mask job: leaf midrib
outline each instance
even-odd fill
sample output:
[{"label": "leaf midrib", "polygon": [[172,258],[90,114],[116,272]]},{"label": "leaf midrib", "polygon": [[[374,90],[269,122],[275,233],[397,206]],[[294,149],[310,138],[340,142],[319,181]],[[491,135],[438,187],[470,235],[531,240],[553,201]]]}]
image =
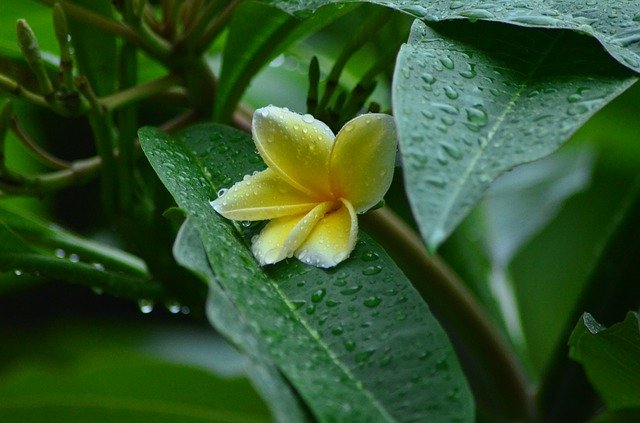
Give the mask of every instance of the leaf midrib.
[{"label": "leaf midrib", "polygon": [[[348,377],[354,387],[370,399],[372,404],[388,422],[394,422],[398,420],[392,417],[376,396],[369,389],[363,389],[364,386],[355,376],[337,357],[325,342],[323,342],[315,329],[313,329],[304,317],[296,312],[294,305],[290,302],[284,293],[277,284],[260,269],[259,274],[264,283],[268,284],[286,306],[288,310],[302,326],[308,334],[326,353],[335,366]],[[198,157],[191,150],[187,148],[184,142],[180,144],[197,166],[202,178],[207,182],[213,193],[216,188],[208,178],[206,178],[205,167]],[[199,227],[198,232],[202,235]]]},{"label": "leaf midrib", "polygon": [[476,164],[484,154],[487,148],[491,146],[493,138],[508,114],[513,111],[517,101],[519,100],[527,86],[548,56],[550,52],[554,49],[559,40],[564,35],[560,32],[543,52],[540,58],[532,68],[530,72],[526,75],[526,79],[520,84],[518,90],[513,94],[504,110],[497,118],[496,122],[486,135],[486,143],[481,145],[466,168],[461,178],[457,179],[456,183],[453,190],[453,194],[449,196],[449,200],[445,203],[445,207],[441,209],[440,217],[433,228],[442,229],[454,205],[457,201],[472,172],[476,168]]}]

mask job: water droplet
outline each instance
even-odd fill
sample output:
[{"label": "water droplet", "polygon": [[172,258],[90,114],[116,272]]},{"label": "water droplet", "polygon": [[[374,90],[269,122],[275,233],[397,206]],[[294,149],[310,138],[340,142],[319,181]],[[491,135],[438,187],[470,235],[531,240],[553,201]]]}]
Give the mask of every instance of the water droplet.
[{"label": "water droplet", "polygon": [[459,12],[459,15],[463,16],[468,18],[470,22],[474,22],[480,19],[490,19],[494,18],[494,14],[484,9],[470,9]]},{"label": "water droplet", "polygon": [[407,318],[407,314],[401,311],[397,311],[395,315],[395,320],[398,321],[402,321],[406,319]]},{"label": "water droplet", "polygon": [[179,313],[181,310],[181,305],[176,301],[167,301],[165,304],[165,306],[170,313],[175,314]]},{"label": "water droplet", "polygon": [[222,188],[217,192],[217,196],[218,198],[223,196],[224,195],[228,192],[228,189],[226,188]]},{"label": "water droplet", "polygon": [[366,262],[369,262],[374,261],[379,259],[379,255],[376,252],[372,251],[366,251],[362,256],[362,260]]},{"label": "water droplet", "polygon": [[481,105],[476,105],[465,109],[468,121],[472,124],[478,127],[482,127],[486,126],[488,122],[488,118],[487,114],[484,110]]},{"label": "water droplet", "polygon": [[269,116],[269,112],[266,108],[262,108],[261,110],[260,108],[260,115],[265,118]]},{"label": "water droplet", "polygon": [[73,263],[77,263],[80,260],[78,255],[76,254],[70,254],[69,256],[69,260]]},{"label": "water droplet", "polygon": [[56,257],[60,258],[64,258],[66,255],[66,251],[60,248],[56,248],[54,253]]},{"label": "water droplet", "polygon": [[351,341],[345,341],[344,344],[345,349],[350,352],[354,350],[355,348],[355,342]]},{"label": "water droplet", "polygon": [[461,1],[452,1],[449,6],[450,9],[453,10],[458,9],[464,6],[465,4],[465,2]]},{"label": "water droplet", "polygon": [[456,90],[452,87],[448,85],[444,87],[444,92],[446,96],[452,100],[454,100],[460,96]]},{"label": "water droplet", "polygon": [[302,120],[306,123],[313,123],[315,119],[311,114],[306,114],[302,116]]},{"label": "water droplet", "polygon": [[20,276],[23,275],[23,271],[19,269],[15,269],[14,272],[14,273],[16,276]]},{"label": "water droplet", "polygon": [[430,85],[434,83],[436,80],[436,79],[432,74],[428,73],[423,73],[421,76],[422,80],[426,83]]},{"label": "water droplet", "polygon": [[145,314],[148,314],[152,312],[154,308],[154,302],[150,300],[146,299],[142,299],[138,301],[138,306],[141,312]]},{"label": "water droplet", "polygon": [[444,188],[446,185],[446,181],[442,179],[435,177],[429,177],[431,178],[427,178],[426,181],[427,183],[434,186],[438,188]]},{"label": "water droplet", "polygon": [[440,62],[445,68],[450,69],[454,69],[454,64],[453,60],[450,57],[446,56],[441,58],[440,57]]},{"label": "water droplet", "polygon": [[340,302],[330,299],[326,301],[326,305],[331,308],[336,306],[340,304]]},{"label": "water droplet", "polygon": [[103,271],[105,270],[105,266],[104,265],[100,263],[95,262],[91,264],[96,270]]},{"label": "water droplet", "polygon": [[442,103],[433,103],[433,107],[434,106],[446,113],[450,114],[451,115],[458,115],[459,113],[459,109],[454,106],[448,104]]},{"label": "water droplet", "polygon": [[430,111],[426,110],[422,110],[421,113],[424,117],[431,120],[435,118],[435,115]]},{"label": "water droplet", "polygon": [[343,327],[341,326],[337,326],[333,328],[332,327],[331,332],[332,334],[337,336],[342,334],[344,331]]},{"label": "water droplet", "polygon": [[578,94],[579,93],[575,93],[573,94],[572,94],[567,97],[567,101],[571,103],[580,102],[578,101],[582,100],[582,95]]},{"label": "water droplet", "polygon": [[375,308],[376,307],[380,304],[382,300],[380,297],[373,296],[364,300],[363,304],[367,307],[371,308]]},{"label": "water droplet", "polygon": [[359,363],[361,363],[365,362],[374,354],[376,350],[374,349],[370,349],[372,350],[367,350],[356,353],[355,357],[355,361]]},{"label": "water droplet", "polygon": [[352,295],[358,292],[362,289],[362,285],[356,285],[344,289],[340,291],[341,294],[346,295]]},{"label": "water droplet", "polygon": [[440,358],[436,363],[436,368],[440,370],[444,370],[448,369],[448,364],[445,358]]},{"label": "water droplet", "polygon": [[309,304],[305,309],[306,314],[311,315],[315,313],[316,309],[316,308],[315,304]]},{"label": "water droplet", "polygon": [[392,360],[392,356],[390,355],[385,355],[380,361],[380,366],[383,367],[384,367],[390,364]]},{"label": "water droplet", "polygon": [[448,126],[452,126],[455,122],[454,118],[453,118],[450,116],[444,116],[440,119],[441,121],[441,122]]},{"label": "water droplet", "polygon": [[369,266],[365,268],[362,270],[362,274],[367,276],[379,274],[382,270],[382,266],[378,265],[372,265],[374,266]]},{"label": "water droplet", "polygon": [[471,79],[475,77],[477,74],[477,72],[475,70],[475,64],[469,64],[469,69],[467,70],[460,71],[459,74],[463,77],[467,79]]},{"label": "water droplet", "polygon": [[297,310],[304,306],[306,303],[306,301],[304,300],[293,300],[292,299],[291,304],[294,310]]},{"label": "water droplet", "polygon": [[94,293],[98,295],[102,295],[104,291],[103,290],[101,287],[95,287],[95,286],[91,288]]},{"label": "water droplet", "polygon": [[441,142],[441,146],[447,155],[456,160],[458,160],[462,158],[462,153],[460,149],[454,145],[446,142]]},{"label": "water droplet", "polygon": [[324,289],[319,289],[312,294],[311,298],[312,302],[317,303],[322,301],[326,294],[326,290]]}]

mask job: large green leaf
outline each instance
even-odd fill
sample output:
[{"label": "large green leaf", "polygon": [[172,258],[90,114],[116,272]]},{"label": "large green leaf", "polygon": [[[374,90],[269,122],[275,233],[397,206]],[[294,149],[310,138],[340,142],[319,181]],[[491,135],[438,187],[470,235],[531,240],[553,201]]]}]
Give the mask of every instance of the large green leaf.
[{"label": "large green leaf", "polygon": [[477,23],[473,25],[435,24],[431,28],[416,20],[408,43],[401,48],[394,77],[393,97],[408,194],[423,236],[431,248],[436,248],[478,201],[484,191],[497,176],[517,165],[543,157],[558,148],[581,125],[601,107],[632,84],[636,79],[630,72],[612,60],[588,38],[568,31],[547,31],[519,28],[493,23]]},{"label": "large green leaf", "polygon": [[636,408],[640,407],[640,318],[637,313],[629,312],[625,320],[612,326],[608,329],[598,323],[589,313],[585,313],[574,330],[569,341],[571,358],[580,362],[583,366],[591,382],[599,393],[606,405],[612,409]]},{"label": "large green leaf", "polygon": [[211,270],[199,233],[188,218],[181,228],[175,243],[173,252],[178,263],[195,273],[209,285],[209,298],[207,304],[207,314],[213,325],[230,340],[250,357],[251,364],[247,370],[248,375],[252,380],[256,388],[268,402],[277,421],[282,422],[301,422],[306,420],[304,412],[295,394],[286,380],[269,359],[265,343],[237,310]]},{"label": "large green leaf", "polygon": [[248,249],[245,240],[233,224],[217,215],[208,204],[217,189],[230,186],[253,163],[253,171],[263,167],[248,136],[232,129],[219,126],[203,125],[186,130],[179,139],[152,128],[142,128],[139,133],[142,147],[154,168],[179,205],[187,212],[200,235],[210,264],[218,280],[245,321],[265,342],[271,359],[300,393],[319,420],[402,421],[428,418],[432,421],[473,420],[473,401],[450,344],[441,328],[415,290],[381,248],[363,233],[351,258],[332,270],[322,270],[291,260],[266,268],[259,267]]},{"label": "large green leaf", "polygon": [[[595,37],[607,50],[610,54],[626,66],[640,73],[640,3],[634,0],[535,0],[524,2],[508,0],[467,0],[463,1],[441,0],[366,0],[368,2],[382,5],[399,10],[426,21],[438,21],[456,19],[463,19],[472,21],[485,20],[504,22],[522,26],[545,28],[570,29]],[[333,0],[328,2],[324,0],[265,0],[291,13],[309,13],[328,3],[342,3],[360,2],[364,0]]]},{"label": "large green leaf", "polygon": [[137,422],[265,422],[269,421],[265,407],[244,379],[222,379],[195,367],[169,363],[127,351],[116,350],[85,356],[72,367],[53,371],[33,366],[24,365],[17,369],[0,383],[0,420],[8,422],[112,422],[116,421]]}]

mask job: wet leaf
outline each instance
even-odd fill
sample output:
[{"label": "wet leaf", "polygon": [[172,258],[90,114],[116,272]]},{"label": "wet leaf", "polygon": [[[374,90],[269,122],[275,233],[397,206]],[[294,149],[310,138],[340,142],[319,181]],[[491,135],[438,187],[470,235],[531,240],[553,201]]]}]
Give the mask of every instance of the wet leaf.
[{"label": "wet leaf", "polygon": [[400,146],[409,198],[424,239],[432,249],[437,248],[475,204],[496,177],[517,165],[544,157],[558,148],[593,114],[634,82],[637,78],[596,47],[594,40],[568,31],[547,31],[519,28],[493,23],[477,23],[473,25],[436,24],[431,28],[415,20],[409,42],[401,48],[394,77],[394,112],[397,118]]},{"label": "wet leaf", "polygon": [[231,301],[228,295],[216,279],[208,263],[206,253],[198,232],[189,219],[183,225],[176,240],[173,252],[179,264],[187,268],[198,275],[209,287],[209,297],[207,303],[207,314],[212,324],[250,358],[250,364],[247,370],[247,375],[253,382],[255,387],[267,401],[277,422],[301,422],[306,420],[305,413],[297,395],[277,368],[273,364],[268,357],[267,347],[260,337],[239,312]]},{"label": "wet leaf", "polygon": [[[569,29],[595,37],[617,61],[640,73],[640,3],[634,0],[535,0],[524,2],[508,0],[467,0],[463,1],[435,0],[427,2],[423,0],[371,0],[370,2],[399,10],[428,22],[461,19],[473,22],[480,20],[504,22],[521,26],[544,28]],[[350,3],[358,0],[345,1],[335,0],[329,2],[322,0],[269,0],[265,1],[291,13],[309,13],[328,3]]]},{"label": "wet leaf", "polygon": [[187,130],[177,139],[152,128],[142,128],[139,133],[143,149],[160,178],[197,228],[213,272],[238,312],[267,347],[269,358],[294,386],[319,420],[335,420],[408,421],[418,419],[473,421],[473,400],[446,335],[412,286],[386,254],[371,238],[363,234],[351,258],[329,271],[305,265],[294,259],[266,268],[259,267],[247,247],[247,241],[233,224],[216,214],[208,203],[219,189],[228,187],[245,174],[263,167],[248,136],[232,129],[213,125],[200,125]]},{"label": "wet leaf", "polygon": [[[28,219],[0,207],[0,272],[11,272],[17,277],[46,277],[80,284],[115,295],[133,299],[146,298],[158,298],[161,294],[161,287],[151,280],[145,265],[136,258],[122,251],[85,240],[60,229],[47,226],[33,218]],[[17,285],[18,281],[12,278],[11,283]]]}]

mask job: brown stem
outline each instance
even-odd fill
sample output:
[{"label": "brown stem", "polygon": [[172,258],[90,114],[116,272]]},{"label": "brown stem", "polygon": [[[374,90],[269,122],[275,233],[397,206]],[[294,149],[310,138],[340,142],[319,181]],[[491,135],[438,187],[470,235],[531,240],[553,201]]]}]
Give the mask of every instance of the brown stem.
[{"label": "brown stem", "polygon": [[37,144],[24,130],[20,125],[16,117],[15,116],[11,118],[11,128],[19,140],[33,153],[35,158],[43,164],[54,169],[66,169],[70,167],[70,163],[55,156],[49,153]]}]

